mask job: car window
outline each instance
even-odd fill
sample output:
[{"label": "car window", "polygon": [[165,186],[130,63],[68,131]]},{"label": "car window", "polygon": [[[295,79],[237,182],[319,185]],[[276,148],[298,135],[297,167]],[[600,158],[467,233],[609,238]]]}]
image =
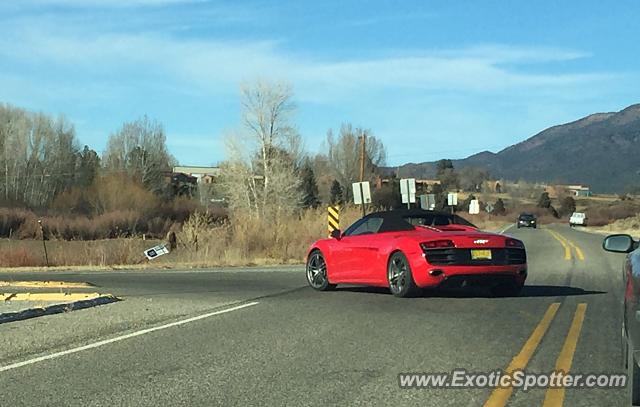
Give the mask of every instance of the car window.
[{"label": "car window", "polygon": [[383,221],[382,218],[373,217],[371,218],[363,219],[355,223],[345,231],[344,236],[352,236],[368,234],[377,233],[382,225]]},{"label": "car window", "polygon": [[412,225],[417,226],[435,226],[448,225],[452,223],[450,217],[438,215],[422,215],[420,216],[414,216],[406,217],[403,219]]}]

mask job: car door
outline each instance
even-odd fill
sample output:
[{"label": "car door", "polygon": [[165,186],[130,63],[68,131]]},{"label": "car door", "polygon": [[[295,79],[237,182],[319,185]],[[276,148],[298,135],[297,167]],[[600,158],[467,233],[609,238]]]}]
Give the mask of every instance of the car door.
[{"label": "car door", "polygon": [[632,350],[636,351],[640,350],[640,309],[639,305],[640,287],[640,250],[636,250],[629,254],[624,265],[625,301],[625,325]]},{"label": "car door", "polygon": [[342,252],[344,257],[342,263],[341,280],[354,283],[364,283],[368,282],[368,267],[377,255],[377,249],[376,236],[382,224],[383,219],[379,217],[371,217],[363,219],[361,223],[349,228],[341,240]]}]

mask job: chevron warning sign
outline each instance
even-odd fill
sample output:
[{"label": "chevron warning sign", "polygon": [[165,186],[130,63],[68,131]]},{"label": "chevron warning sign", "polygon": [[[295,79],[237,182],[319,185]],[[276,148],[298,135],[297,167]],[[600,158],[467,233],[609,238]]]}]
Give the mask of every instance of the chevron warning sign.
[{"label": "chevron warning sign", "polygon": [[330,206],[326,209],[328,209],[327,217],[328,225],[328,234],[330,238],[332,233],[335,230],[340,229],[339,222],[339,206]]}]

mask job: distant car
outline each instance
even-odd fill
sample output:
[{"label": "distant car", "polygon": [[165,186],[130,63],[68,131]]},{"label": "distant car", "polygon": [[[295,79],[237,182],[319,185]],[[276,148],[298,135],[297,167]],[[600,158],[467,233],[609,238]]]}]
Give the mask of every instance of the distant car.
[{"label": "distant car", "polygon": [[571,227],[576,226],[587,226],[587,217],[585,213],[579,212],[574,212],[571,216],[569,220],[569,224]]},{"label": "distant car", "polygon": [[611,252],[628,253],[622,267],[624,293],[622,327],[623,349],[626,356],[624,360],[628,376],[627,388],[629,401],[628,405],[636,406],[640,405],[640,293],[640,256],[639,243],[630,236],[621,234],[607,236],[603,242],[603,249]]},{"label": "distant car", "polygon": [[319,240],[312,244],[307,255],[306,275],[309,285],[314,289],[323,291],[335,288],[337,284],[351,284],[388,287],[394,296],[407,297],[416,294],[420,288],[434,287],[465,287],[473,285],[481,285],[490,288],[493,294],[499,296],[517,295],[524,285],[527,275],[527,260],[525,247],[522,241],[503,235],[481,231],[464,219],[456,215],[438,212],[414,209],[372,213],[358,220],[342,233],[338,229],[332,233],[332,238]]},{"label": "distant car", "polygon": [[534,214],[526,213],[521,213],[518,217],[516,224],[517,224],[517,228],[526,227],[538,228],[537,227],[537,219]]}]

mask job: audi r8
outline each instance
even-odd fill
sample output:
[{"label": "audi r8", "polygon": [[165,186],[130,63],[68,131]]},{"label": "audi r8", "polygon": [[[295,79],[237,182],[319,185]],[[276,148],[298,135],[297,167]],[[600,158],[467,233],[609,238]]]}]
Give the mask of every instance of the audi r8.
[{"label": "audi r8", "polygon": [[338,284],[349,284],[388,287],[396,297],[409,297],[419,293],[422,288],[448,288],[474,286],[487,286],[495,296],[513,296],[519,294],[527,278],[527,259],[525,246],[522,241],[508,236],[481,231],[458,215],[414,209],[371,213],[352,224],[343,233],[339,230],[334,231],[331,238],[319,240],[312,244],[307,254],[306,274],[309,285],[313,288],[321,291],[334,289]]}]

